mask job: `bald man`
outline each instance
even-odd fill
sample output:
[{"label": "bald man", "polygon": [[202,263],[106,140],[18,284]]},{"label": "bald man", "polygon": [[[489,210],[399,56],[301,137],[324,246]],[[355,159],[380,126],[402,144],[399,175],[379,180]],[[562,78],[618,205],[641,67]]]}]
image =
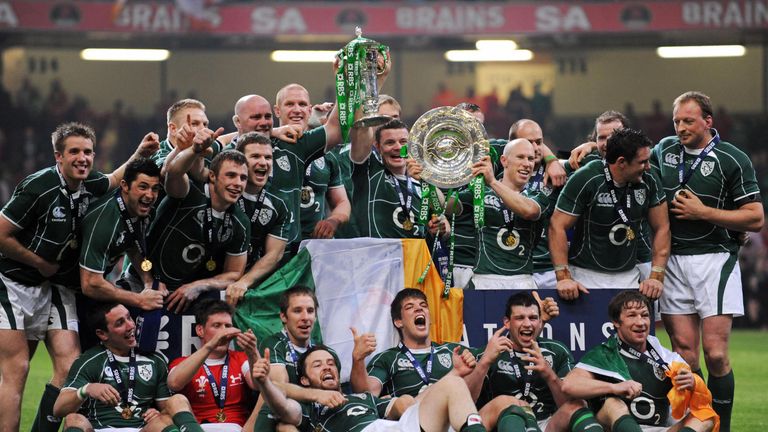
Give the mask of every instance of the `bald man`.
[{"label": "bald man", "polygon": [[[500,161],[504,171],[500,179],[495,178],[490,157],[485,158],[473,166],[473,175],[483,175],[485,182],[485,225],[480,230],[477,239],[477,254],[470,286],[476,289],[522,289],[531,290],[536,288],[532,275],[533,271],[532,251],[538,241],[541,228],[537,221],[551,204],[549,197],[551,189],[546,187],[536,191],[526,187],[533,173],[536,160],[536,151],[533,144],[527,139],[519,138],[511,141],[506,145]],[[463,211],[472,209],[473,192],[468,189],[460,193],[459,197]]]}]

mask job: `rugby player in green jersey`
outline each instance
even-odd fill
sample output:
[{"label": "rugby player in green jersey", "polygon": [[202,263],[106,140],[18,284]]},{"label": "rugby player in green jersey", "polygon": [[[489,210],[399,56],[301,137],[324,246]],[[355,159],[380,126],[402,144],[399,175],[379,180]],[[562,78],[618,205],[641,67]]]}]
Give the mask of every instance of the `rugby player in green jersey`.
[{"label": "rugby player in green jersey", "polygon": [[[119,189],[115,194],[108,194],[92,204],[83,221],[82,245],[80,259],[80,275],[82,291],[87,296],[100,301],[113,301],[145,310],[161,309],[167,291],[164,286],[153,289],[152,263],[148,260],[147,237],[149,229],[149,216],[160,190],[160,170],[152,160],[142,158],[129,162]],[[136,292],[119,287],[104,278],[126,253],[141,279],[135,282],[140,285]]]},{"label": "rugby player in green jersey", "polygon": [[[310,403],[300,403],[287,397],[269,378],[270,352],[266,349],[263,357],[257,361],[253,368],[253,376],[266,402],[283,423],[331,432],[418,431],[432,432],[445,431],[449,426],[460,432],[485,431],[465,383],[457,376],[446,376],[416,398],[409,395],[382,399],[370,393],[348,394],[337,404],[331,407]],[[323,345],[315,345],[307,350],[301,357],[298,364],[301,384],[305,387],[335,391],[340,391],[339,375],[340,367],[338,360]]]},{"label": "rugby player in green jersey", "polygon": [[84,352],[74,363],[54,407],[54,414],[64,418],[64,431],[69,432],[86,431],[161,432],[181,431],[203,432],[192,413],[188,400],[182,395],[171,396],[166,383],[168,372],[167,365],[159,353],[137,353],[136,325],[126,307],[114,302],[96,304],[89,312],[95,332],[102,344]]},{"label": "rugby player in green jersey", "polygon": [[[209,121],[205,112],[206,108],[204,104],[200,101],[195,99],[181,99],[171,105],[168,109],[166,114],[167,128],[167,138],[160,143],[160,149],[152,158],[161,169],[161,175],[164,179],[167,171],[168,162],[174,159],[178,152],[191,145],[191,140],[198,131],[207,128]],[[214,148],[211,153],[220,151],[220,147],[218,143],[214,143]]]},{"label": "rugby player in green jersey", "polygon": [[[591,162],[571,176],[560,194],[555,211],[550,221],[549,242],[552,259],[556,274],[558,295],[567,300],[575,299],[582,293],[588,293],[588,288],[638,288],[651,299],[659,298],[662,290],[663,272],[652,272],[650,277],[640,282],[636,263],[637,245],[639,241],[639,225],[646,218],[654,232],[652,262],[657,269],[664,269],[669,253],[670,236],[666,202],[658,178],[649,172],[650,141],[642,132],[629,129],[618,129],[608,139],[605,159]],[[565,231],[575,225],[577,229],[569,248]]]},{"label": "rugby player in green jersey", "polygon": [[713,396],[714,406],[722,421],[721,431],[729,431],[735,382],[728,354],[728,343],[733,317],[744,314],[740,271],[737,254],[739,249],[739,233],[760,231],[764,223],[764,212],[754,168],[748,156],[732,144],[722,140],[713,126],[712,105],[709,97],[699,92],[686,92],[674,100],[673,119],[677,136],[664,138],[653,150],[651,160],[653,171],[660,177],[669,205],[669,216],[672,234],[672,251],[667,270],[667,281],[660,303],[660,311],[674,348],[695,370],[699,370],[699,353],[702,346],[709,376],[708,384]]},{"label": "rugby player in green jersey", "polygon": [[[495,427],[498,431],[525,430],[526,421],[532,426],[531,418],[525,412],[532,413],[540,431],[573,431],[602,430],[582,399],[570,401],[562,392],[561,380],[573,367],[573,356],[563,343],[540,337],[543,322],[538,299],[527,292],[520,292],[510,296],[507,300],[502,328],[497,331],[489,341],[468,381],[471,391],[484,384],[479,404],[486,428],[490,430]],[[496,417],[488,411],[499,409],[493,405],[505,403],[504,410]],[[527,407],[524,411],[517,407]]]},{"label": "rugby player in green jersey", "polygon": [[268,186],[273,167],[273,149],[269,138],[256,132],[248,132],[237,139],[237,150],[244,154],[248,162],[248,179],[242,198],[238,203],[244,211],[250,223],[251,237],[246,271],[238,280],[226,287],[226,298],[230,304],[235,305],[241,300],[248,288],[254,286],[268,277],[276,268],[285,251],[290,213],[282,197],[269,192]]},{"label": "rugby player in green jersey", "polygon": [[676,424],[670,415],[670,405],[667,394],[673,387],[679,391],[692,391],[695,384],[694,375],[685,364],[672,379],[665,374],[672,361],[685,363],[679,355],[664,348],[655,337],[650,336],[651,319],[650,314],[651,307],[648,298],[639,292],[634,290],[619,293],[609,303],[608,314],[617,332],[606,341],[587,352],[581,360],[562,382],[562,391],[570,397],[589,400],[596,413],[598,421],[613,432],[665,431],[686,432],[707,432],[712,430],[714,423],[712,419],[700,420],[689,413]]},{"label": "rugby player in green jersey", "polygon": [[[299,381],[298,365],[299,357],[312,346],[311,334],[316,321],[318,304],[314,292],[305,286],[297,285],[290,288],[281,294],[279,303],[280,317],[284,327],[281,331],[274,334],[259,342],[259,346],[262,351],[268,349],[271,353],[271,363],[269,373],[269,379],[290,398],[301,402],[316,403],[329,407],[337,406],[343,399],[343,395],[336,390],[310,389],[303,387]],[[256,422],[256,431],[273,431],[277,424],[272,414],[266,407],[262,409],[263,399],[260,398],[254,411],[259,413]],[[282,425],[282,429],[290,425]],[[335,355],[335,351],[328,349]]]},{"label": "rugby player in green jersey", "polygon": [[[36,431],[58,430],[60,421],[50,413],[68,369],[79,353],[78,327],[75,296],[80,287],[77,263],[82,219],[91,201],[118,186],[123,176],[125,164],[108,175],[92,171],[96,136],[90,127],[77,123],[65,123],[58,126],[51,136],[56,165],[27,176],[17,187],[12,197],[0,214],[0,310],[0,374],[0,430],[18,430],[21,400],[31,358],[39,340],[44,340],[53,364],[53,377],[43,393],[37,417],[32,428]],[[145,136],[131,159],[149,156],[158,149],[158,135],[150,133]]]},{"label": "rugby player in green jersey", "polygon": [[247,183],[248,173],[247,160],[242,153],[231,150],[220,153],[212,160],[206,183],[201,184],[191,181],[186,173],[195,165],[195,171],[202,170],[203,156],[222,129],[215,132],[207,128],[199,131],[194,138],[193,145],[181,151],[169,164],[165,184],[167,196],[160,205],[150,231],[150,259],[157,268],[156,276],[163,282],[171,293],[167,298],[167,309],[177,313],[182,311],[204,291],[225,289],[242,276],[245,268],[250,237],[250,222],[237,204]]}]

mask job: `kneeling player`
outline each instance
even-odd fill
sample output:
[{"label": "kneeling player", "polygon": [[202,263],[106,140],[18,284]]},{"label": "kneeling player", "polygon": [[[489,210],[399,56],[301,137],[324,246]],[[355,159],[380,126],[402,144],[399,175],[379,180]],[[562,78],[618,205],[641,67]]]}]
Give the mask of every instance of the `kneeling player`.
[{"label": "kneeling player", "polygon": [[[650,336],[650,301],[637,291],[625,291],[614,297],[609,304],[609,315],[617,333],[589,351],[563,381],[563,390],[569,397],[592,399],[599,422],[614,432],[637,431],[643,430],[650,431],[710,432],[717,418],[710,406],[711,415],[702,415],[694,410],[674,425],[670,416],[670,404],[666,394],[673,388],[680,392],[700,389],[689,367],[678,354],[665,349],[654,336]],[[667,374],[671,362],[681,362],[684,366],[671,379]]]}]

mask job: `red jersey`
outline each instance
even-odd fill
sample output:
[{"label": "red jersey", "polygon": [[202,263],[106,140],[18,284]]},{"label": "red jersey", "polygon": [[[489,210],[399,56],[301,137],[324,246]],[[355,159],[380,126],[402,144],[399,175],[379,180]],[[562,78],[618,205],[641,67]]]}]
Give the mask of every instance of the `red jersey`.
[{"label": "red jersey", "polygon": [[[253,392],[245,380],[245,375],[250,373],[247,357],[244,352],[229,350],[229,365],[224,412],[226,417],[225,422],[238,424],[242,426],[247,420],[253,408]],[[184,387],[180,393],[187,397],[191,405],[193,413],[199,423],[219,423],[217,416],[219,409],[208,381],[204,368],[201,366],[191,381]],[[207,359],[205,363],[219,386],[220,392],[220,382],[224,359]],[[180,357],[171,362],[170,369],[172,369],[188,357]]]}]

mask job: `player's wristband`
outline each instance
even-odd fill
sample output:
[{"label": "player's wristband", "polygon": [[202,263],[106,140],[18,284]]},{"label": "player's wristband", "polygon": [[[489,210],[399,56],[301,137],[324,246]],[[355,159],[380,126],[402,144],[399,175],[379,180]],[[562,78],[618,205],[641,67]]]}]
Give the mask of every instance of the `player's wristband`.
[{"label": "player's wristband", "polygon": [[557,160],[557,156],[551,154],[546,156],[543,158],[545,165],[547,165],[551,162],[555,160]]},{"label": "player's wristband", "polygon": [[653,266],[650,273],[649,278],[650,279],[658,280],[658,281],[663,283],[665,275],[665,270],[663,267],[659,266]]},{"label": "player's wristband", "polygon": [[569,269],[567,265],[555,265],[554,267],[556,279],[558,281],[564,280],[568,280],[572,279],[572,277]]},{"label": "player's wristband", "polygon": [[79,388],[78,389],[76,394],[79,400],[81,401],[85,400],[86,396],[86,390],[89,384],[86,384]]}]

